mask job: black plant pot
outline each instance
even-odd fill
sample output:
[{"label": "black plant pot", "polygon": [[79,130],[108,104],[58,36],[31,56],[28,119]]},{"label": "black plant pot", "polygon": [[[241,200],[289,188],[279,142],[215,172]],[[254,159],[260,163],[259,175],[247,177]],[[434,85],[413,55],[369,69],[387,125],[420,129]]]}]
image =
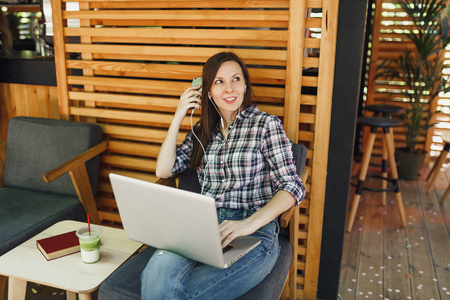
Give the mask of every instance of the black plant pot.
[{"label": "black plant pot", "polygon": [[425,151],[418,153],[410,152],[405,148],[399,148],[395,150],[395,157],[397,162],[397,166],[399,178],[407,180],[415,180],[420,176],[420,171],[424,165],[425,159],[428,153]]}]

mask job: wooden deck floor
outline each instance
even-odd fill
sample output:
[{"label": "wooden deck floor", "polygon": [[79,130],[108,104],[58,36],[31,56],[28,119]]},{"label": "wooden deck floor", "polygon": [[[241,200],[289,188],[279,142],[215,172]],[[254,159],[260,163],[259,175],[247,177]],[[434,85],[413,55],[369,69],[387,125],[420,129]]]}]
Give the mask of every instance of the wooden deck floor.
[{"label": "wooden deck floor", "polygon": [[[441,172],[432,192],[428,195],[426,191],[428,184],[425,179],[429,169],[424,169],[419,179],[412,181],[401,180],[400,184],[407,222],[407,228],[402,228],[393,192],[387,193],[387,204],[384,208],[381,204],[381,193],[363,191],[352,233],[345,233],[339,291],[339,299],[450,299],[450,198],[442,204],[439,201],[450,181],[450,166],[445,166],[446,170]],[[351,202],[354,192],[353,187],[349,194],[349,204]],[[367,184],[379,184],[373,180]]]}]

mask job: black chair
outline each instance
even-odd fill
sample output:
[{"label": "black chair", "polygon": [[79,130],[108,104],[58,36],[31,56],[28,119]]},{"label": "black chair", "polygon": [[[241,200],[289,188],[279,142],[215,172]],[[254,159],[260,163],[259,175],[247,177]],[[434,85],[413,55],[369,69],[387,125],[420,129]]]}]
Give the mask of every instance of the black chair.
[{"label": "black chair", "polygon": [[[279,237],[279,243],[281,248],[280,255],[273,270],[264,280],[251,290],[238,299],[279,299],[286,282],[292,295],[294,295],[296,287],[296,261],[292,259],[293,248],[290,243],[297,243],[297,241],[289,241],[290,232],[287,228],[289,221],[294,223],[298,222],[299,211],[299,207],[293,207],[282,215],[280,218],[281,231]],[[99,299],[112,300],[136,300],[140,299],[141,286],[140,277],[143,270],[156,249],[149,246],[127,262],[112,274],[102,283],[99,293]],[[197,175],[195,170],[189,169],[180,175],[178,188],[194,192],[200,192],[200,186]],[[303,174],[300,176],[305,183],[306,181],[308,172],[304,169],[306,161],[307,150],[305,146],[298,144],[293,144],[293,152],[298,174]],[[160,182],[170,186],[175,186],[175,181],[173,177],[169,179]],[[288,274],[291,269],[292,278],[288,281]],[[295,225],[289,230],[294,231],[296,226]]]}]

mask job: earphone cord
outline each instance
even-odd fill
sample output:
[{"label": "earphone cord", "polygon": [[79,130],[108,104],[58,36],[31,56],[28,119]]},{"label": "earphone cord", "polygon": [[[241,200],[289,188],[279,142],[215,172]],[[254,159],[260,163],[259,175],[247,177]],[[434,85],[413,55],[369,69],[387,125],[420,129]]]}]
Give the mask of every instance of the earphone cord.
[{"label": "earphone cord", "polygon": [[[190,118],[191,129],[192,133],[199,143],[203,151],[205,159],[207,159],[207,157],[205,149],[203,145],[200,140],[195,133],[193,128],[193,124],[192,117],[195,110],[195,108],[194,108],[191,113]],[[222,144],[216,151],[214,154],[214,157],[226,143],[228,139],[228,136],[234,128],[234,123],[233,121],[232,126],[229,130]],[[201,189],[201,194],[203,194],[204,188],[206,182],[205,177],[206,179],[206,171],[209,166],[210,161],[208,160],[203,171],[204,175],[203,182]],[[238,115],[240,112],[240,108],[239,106],[239,110]]]},{"label": "earphone cord", "polygon": [[[190,118],[191,129],[192,133],[199,143],[203,151],[205,159],[206,159],[206,152],[204,147],[200,140],[195,133],[193,127],[192,117],[195,110],[195,108],[194,108],[191,113]],[[209,165],[209,161],[207,161],[207,165],[206,163],[203,173],[204,171],[203,185],[202,183],[201,192],[199,193],[203,194],[205,183],[206,182],[205,178],[206,174],[206,170]]]},{"label": "earphone cord", "polygon": [[206,153],[205,149],[200,140],[195,133],[193,127],[192,117],[194,112],[196,109],[194,108],[191,113],[190,118],[191,130],[194,136],[197,140],[202,148],[203,152],[206,158]]}]

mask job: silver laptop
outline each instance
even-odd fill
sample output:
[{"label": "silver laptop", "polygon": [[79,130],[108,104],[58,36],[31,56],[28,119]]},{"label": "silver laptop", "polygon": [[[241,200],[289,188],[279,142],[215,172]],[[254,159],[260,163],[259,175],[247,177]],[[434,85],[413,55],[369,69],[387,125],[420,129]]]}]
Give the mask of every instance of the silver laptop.
[{"label": "silver laptop", "polygon": [[124,229],[127,237],[159,249],[165,249],[191,259],[219,268],[226,268],[243,256],[260,243],[260,239],[250,236],[236,238],[224,252],[221,245],[221,238],[219,233],[216,206],[213,198],[195,193],[110,173],[109,177],[112,184],[113,190]]}]

